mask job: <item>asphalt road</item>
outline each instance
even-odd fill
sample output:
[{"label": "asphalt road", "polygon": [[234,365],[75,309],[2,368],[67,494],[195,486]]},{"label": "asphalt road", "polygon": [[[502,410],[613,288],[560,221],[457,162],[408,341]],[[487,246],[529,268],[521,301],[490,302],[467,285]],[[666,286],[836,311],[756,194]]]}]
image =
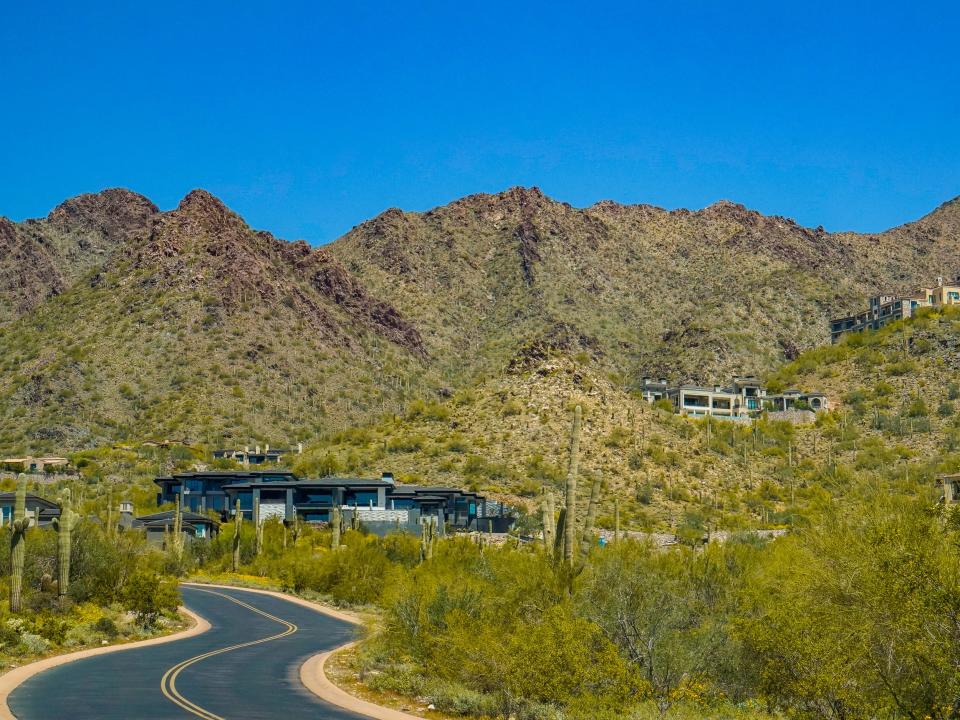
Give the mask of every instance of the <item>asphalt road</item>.
[{"label": "asphalt road", "polygon": [[323,702],[305,688],[299,680],[299,666],[310,656],[351,640],[355,628],[344,622],[278,598],[243,591],[181,586],[184,605],[211,622],[211,630],[196,637],[150,647],[96,656],[49,669],[26,681],[12,693],[7,704],[19,720],[165,720],[169,719],[240,720],[311,718],[322,720],[359,720],[363,717]]}]

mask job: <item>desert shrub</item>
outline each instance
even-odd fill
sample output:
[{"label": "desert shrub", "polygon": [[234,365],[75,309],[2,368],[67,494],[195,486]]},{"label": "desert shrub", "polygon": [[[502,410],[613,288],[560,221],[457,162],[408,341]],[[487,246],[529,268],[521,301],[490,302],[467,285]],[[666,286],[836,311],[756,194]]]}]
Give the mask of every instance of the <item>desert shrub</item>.
[{"label": "desert shrub", "polygon": [[506,417],[520,415],[523,411],[522,406],[515,400],[511,399],[503,404],[500,411],[501,416]]},{"label": "desert shrub", "polygon": [[136,614],[138,622],[146,626],[152,626],[162,614],[171,615],[175,613],[180,602],[176,581],[167,579],[154,572],[145,570],[136,572],[128,581],[124,589],[122,600],[127,608]]},{"label": "desert shrub", "polygon": [[114,638],[119,634],[119,630],[115,622],[111,618],[103,616],[91,626],[94,631],[102,634],[109,638]]},{"label": "desert shrub", "polygon": [[604,446],[611,448],[624,448],[628,446],[632,439],[632,434],[627,428],[620,426],[616,426],[604,440]]},{"label": "desert shrub", "polygon": [[929,413],[927,405],[924,399],[920,396],[916,396],[906,405],[904,414],[908,417],[913,418],[917,418],[926,417]]}]

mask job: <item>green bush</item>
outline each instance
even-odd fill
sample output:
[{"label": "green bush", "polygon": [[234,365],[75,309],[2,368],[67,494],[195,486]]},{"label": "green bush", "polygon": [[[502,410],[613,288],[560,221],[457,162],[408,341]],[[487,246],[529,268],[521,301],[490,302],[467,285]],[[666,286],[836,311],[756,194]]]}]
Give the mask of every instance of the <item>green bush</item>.
[{"label": "green bush", "polygon": [[138,621],[145,626],[152,626],[162,614],[173,615],[180,603],[180,599],[176,582],[162,577],[154,572],[141,570],[130,577],[125,586],[122,599],[126,607],[136,614]]}]

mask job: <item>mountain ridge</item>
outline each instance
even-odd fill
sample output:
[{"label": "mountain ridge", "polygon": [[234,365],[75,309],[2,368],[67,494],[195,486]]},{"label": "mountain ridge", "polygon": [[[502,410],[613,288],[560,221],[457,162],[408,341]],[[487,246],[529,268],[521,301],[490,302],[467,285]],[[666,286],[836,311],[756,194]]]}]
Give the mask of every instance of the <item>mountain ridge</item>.
[{"label": "mountain ridge", "polygon": [[552,199],[536,188],[513,187],[497,194],[477,193],[424,212],[386,210],[319,249],[253,229],[222,201],[203,189],[191,190],[173,210],[161,211],[144,196],[117,188],[66,200],[44,218],[15,223],[0,217],[0,279],[0,351],[8,358],[0,385],[0,444],[23,449],[74,447],[126,437],[186,432],[211,443],[223,438],[285,442],[350,426],[497,375],[535,344],[561,351],[628,391],[643,374],[712,383],[737,373],[766,374],[809,348],[828,342],[828,317],[857,308],[875,291],[905,289],[960,270],[960,201],[949,201],[917,221],[878,234],[830,233],[722,200],[694,212],[602,201],[582,210]]}]

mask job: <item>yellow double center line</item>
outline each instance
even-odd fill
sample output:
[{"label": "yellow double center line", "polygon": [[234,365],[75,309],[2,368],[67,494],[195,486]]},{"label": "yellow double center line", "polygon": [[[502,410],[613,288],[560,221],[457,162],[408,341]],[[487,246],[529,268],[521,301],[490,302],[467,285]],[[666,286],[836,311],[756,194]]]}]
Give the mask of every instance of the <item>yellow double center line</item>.
[{"label": "yellow double center line", "polygon": [[298,630],[297,626],[227,594],[198,588],[193,589],[222,597],[286,627],[283,632],[267,637],[226,647],[195,656],[183,661],[172,667],[164,674],[161,680],[161,692],[174,703],[192,714],[205,720],[223,720],[225,719],[207,710],[185,698],[176,688],[176,681],[181,672],[188,667],[205,659],[239,649],[276,640],[292,634]]}]

